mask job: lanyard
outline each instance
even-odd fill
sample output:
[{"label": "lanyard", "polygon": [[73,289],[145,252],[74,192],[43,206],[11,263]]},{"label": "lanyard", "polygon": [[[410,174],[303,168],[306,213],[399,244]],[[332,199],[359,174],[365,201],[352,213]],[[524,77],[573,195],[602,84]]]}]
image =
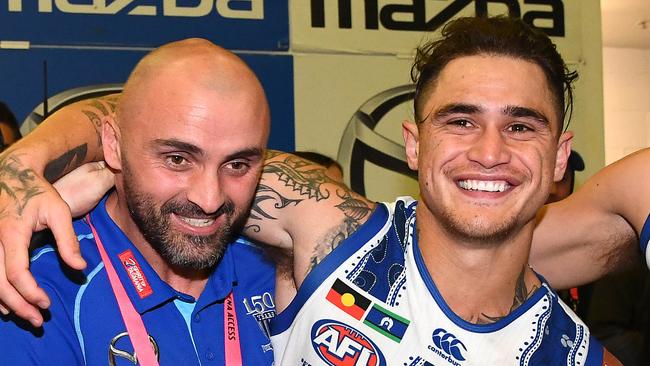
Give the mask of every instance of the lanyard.
[{"label": "lanyard", "polygon": [[[117,301],[120,312],[125,324],[135,352],[138,361],[140,365],[152,366],[158,366],[158,359],[151,345],[147,331],[141,318],[133,306],[107,254],[103,244],[88,214],[86,218],[94,237],[101,257],[107,272],[110,284]],[[230,366],[241,366],[242,362],[238,324],[233,293],[232,290],[224,301],[224,335],[225,357],[225,365]]]},{"label": "lanyard", "polygon": [[225,362],[226,366],[242,366],[242,360],[240,344],[240,339],[238,329],[238,324],[233,293],[232,290],[224,302],[224,331],[225,353]]},{"label": "lanyard", "polygon": [[94,237],[103,262],[105,266],[111,287],[118,303],[119,309],[125,324],[136,354],[140,364],[149,366],[158,366],[158,361],[153,349],[150,345],[148,334],[140,316],[134,308],[124,288],[121,283],[117,274],[108,256],[97,232],[90,219],[90,215],[86,216]]}]

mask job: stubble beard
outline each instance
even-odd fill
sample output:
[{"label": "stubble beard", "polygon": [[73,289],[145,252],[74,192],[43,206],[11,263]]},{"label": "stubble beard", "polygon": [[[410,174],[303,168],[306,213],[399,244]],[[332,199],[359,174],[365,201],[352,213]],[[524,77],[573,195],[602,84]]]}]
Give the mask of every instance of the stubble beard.
[{"label": "stubble beard", "polygon": [[506,217],[496,223],[492,220],[486,220],[479,215],[469,218],[458,214],[458,210],[442,207],[434,206],[429,209],[445,231],[460,242],[483,246],[492,244],[497,245],[509,239],[516,231],[518,224],[518,219],[516,215]]},{"label": "stubble beard", "polygon": [[174,231],[171,222],[171,214],[195,218],[207,216],[202,209],[192,202],[186,201],[169,200],[158,207],[151,195],[137,191],[136,186],[128,169],[125,165],[123,172],[124,178],[123,186],[128,209],[131,217],[147,242],[170,266],[185,270],[192,270],[201,271],[211,269],[216,265],[221,258],[227,246],[241,230],[246,218],[244,213],[237,213],[233,202],[229,200],[225,202],[219,210],[218,214],[225,215],[225,220],[219,229],[213,234],[204,236],[192,235]]},{"label": "stubble beard", "polygon": [[[490,207],[485,205],[485,214],[481,213],[481,204],[475,203],[476,207],[470,208],[476,213],[471,216],[466,215],[463,211],[467,205],[472,203],[464,202],[460,205],[451,198],[460,193],[456,193],[448,192],[449,197],[428,197],[433,202],[425,203],[432,216],[446,233],[460,243],[464,243],[480,247],[492,245],[498,245],[510,239],[518,230],[521,224],[519,215],[516,213],[508,213],[495,219],[494,215],[500,215],[497,213],[489,213]],[[420,188],[422,192],[429,190],[421,185]],[[451,171],[445,170],[445,176],[449,176]],[[432,185],[433,189],[440,189]]]}]

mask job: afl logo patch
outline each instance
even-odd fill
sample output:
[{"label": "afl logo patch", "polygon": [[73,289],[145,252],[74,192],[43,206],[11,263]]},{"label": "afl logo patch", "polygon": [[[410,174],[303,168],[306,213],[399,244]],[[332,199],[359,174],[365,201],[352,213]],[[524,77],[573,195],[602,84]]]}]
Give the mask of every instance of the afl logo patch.
[{"label": "afl logo patch", "polygon": [[312,326],[311,334],[312,346],[321,359],[331,366],[382,366],[386,365],[385,360],[383,355],[376,345],[365,335],[352,327],[334,320],[325,319],[317,322]]}]

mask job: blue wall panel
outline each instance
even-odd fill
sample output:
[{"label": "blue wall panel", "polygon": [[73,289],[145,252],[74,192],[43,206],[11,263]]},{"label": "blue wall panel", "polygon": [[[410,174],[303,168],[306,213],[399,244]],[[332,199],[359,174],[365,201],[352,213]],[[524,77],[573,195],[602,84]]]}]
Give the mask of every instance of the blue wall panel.
[{"label": "blue wall panel", "polygon": [[[8,0],[0,2],[0,40],[20,40],[42,45],[154,47],[170,41],[192,37],[206,38],[229,49],[256,50],[289,50],[288,0],[229,0],[80,0]],[[163,14],[170,12],[170,4],[186,8],[194,15],[171,16]],[[264,10],[260,14],[261,19],[244,19],[254,7]],[[155,10],[156,15],[133,15],[139,9]],[[225,4],[229,11],[222,14],[218,11],[217,3]],[[18,12],[16,4],[21,4]]]},{"label": "blue wall panel", "polygon": [[[48,79],[48,97],[72,88],[108,83],[123,83],[136,63],[146,53],[142,51],[88,50],[77,49],[0,50],[0,99],[6,102],[12,109],[20,122],[43,101],[44,95],[43,70],[43,61],[47,61]],[[294,120],[293,61],[290,55],[241,54],[242,58],[247,62],[258,76],[265,89],[270,104],[272,123],[272,128],[269,146],[276,149],[293,150],[295,137]]]}]

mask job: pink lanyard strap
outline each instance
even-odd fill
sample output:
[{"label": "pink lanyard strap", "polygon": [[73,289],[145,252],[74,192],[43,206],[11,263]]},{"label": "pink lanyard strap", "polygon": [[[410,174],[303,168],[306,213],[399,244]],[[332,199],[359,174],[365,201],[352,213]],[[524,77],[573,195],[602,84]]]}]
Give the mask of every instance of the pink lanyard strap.
[{"label": "pink lanyard strap", "polygon": [[119,309],[127,329],[130,338],[134,348],[135,354],[140,365],[154,366],[158,366],[158,361],[151,345],[147,331],[140,316],[134,308],[108,256],[97,232],[90,219],[90,214],[85,217],[91,229],[99,250],[101,257],[106,269],[110,284],[118,303]]},{"label": "pink lanyard strap", "polygon": [[225,300],[224,307],[224,331],[225,353],[225,364],[228,366],[242,366],[242,360],[238,327],[237,315],[235,309],[235,304],[232,290]]},{"label": "pink lanyard strap", "polygon": [[[112,289],[117,300],[121,315],[124,321],[140,365],[154,366],[158,366],[158,361],[150,342],[148,334],[140,316],[134,308],[106,252],[102,242],[88,214],[86,218],[94,237],[107,273]],[[242,366],[242,360],[238,324],[233,293],[232,290],[225,300],[224,307],[224,332],[225,354],[225,365],[230,366]]]}]

